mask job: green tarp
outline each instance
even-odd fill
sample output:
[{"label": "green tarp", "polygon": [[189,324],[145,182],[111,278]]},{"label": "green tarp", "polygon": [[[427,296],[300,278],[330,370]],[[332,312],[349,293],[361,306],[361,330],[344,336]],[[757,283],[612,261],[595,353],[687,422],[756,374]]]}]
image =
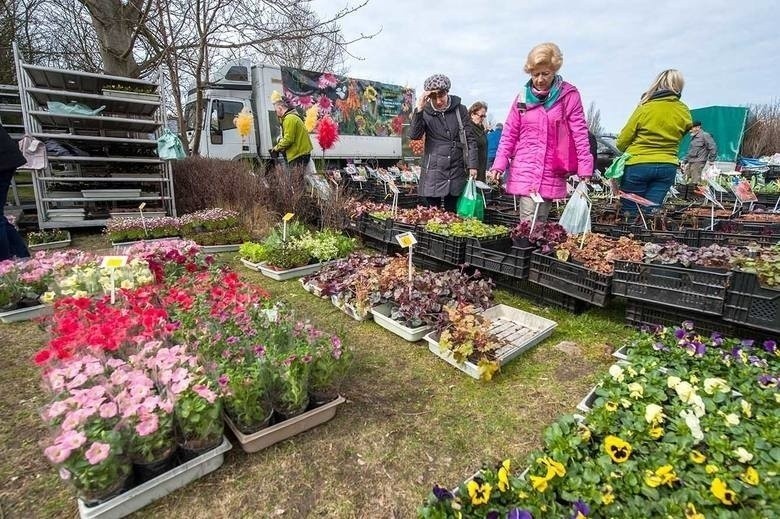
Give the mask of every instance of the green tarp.
[{"label": "green tarp", "polygon": [[[717,161],[725,162],[736,162],[739,153],[747,117],[748,109],[744,107],[712,106],[691,110],[692,119],[701,121],[703,130],[711,134],[717,145],[718,151]],[[687,152],[690,142],[690,135],[686,135],[681,144],[678,157],[683,158]]]}]

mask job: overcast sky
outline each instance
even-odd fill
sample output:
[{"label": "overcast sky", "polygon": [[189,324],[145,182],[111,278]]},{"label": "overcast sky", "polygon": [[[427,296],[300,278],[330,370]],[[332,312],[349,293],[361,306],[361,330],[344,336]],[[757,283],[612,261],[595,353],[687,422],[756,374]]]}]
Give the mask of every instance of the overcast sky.
[{"label": "overcast sky", "polygon": [[[486,100],[493,120],[503,122],[514,97],[528,78],[522,69],[528,50],[539,42],[550,41],[559,44],[565,57],[561,75],[579,89],[585,109],[592,100],[600,110],[603,127],[609,132],[618,132],[657,73],[666,68],[679,68],[687,81],[682,99],[691,108],[715,105],[744,105],[750,103],[765,103],[780,99],[780,2],[773,0],[614,1],[610,0],[550,1],[399,0],[370,0],[369,4],[341,22],[347,39],[381,30],[373,39],[355,43],[350,50],[361,60],[348,58],[348,76],[410,86],[420,93],[424,79],[434,73],[444,73],[452,79],[452,93],[461,96],[467,105],[476,100]],[[349,4],[347,0],[314,0],[314,6],[324,17]]]}]

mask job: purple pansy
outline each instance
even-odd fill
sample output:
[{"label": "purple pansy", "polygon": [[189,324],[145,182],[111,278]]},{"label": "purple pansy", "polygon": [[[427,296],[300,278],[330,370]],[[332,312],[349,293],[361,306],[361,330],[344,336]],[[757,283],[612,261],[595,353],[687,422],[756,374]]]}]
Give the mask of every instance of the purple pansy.
[{"label": "purple pansy", "polygon": [[507,519],[533,519],[532,515],[528,510],[518,508],[514,508],[509,511],[507,515]]},{"label": "purple pansy", "polygon": [[590,512],[590,508],[585,502],[581,500],[577,500],[577,501],[573,503],[573,512],[572,519],[577,519],[581,515],[587,517]]},{"label": "purple pansy", "polygon": [[436,485],[434,485],[432,492],[436,498],[440,501],[451,499],[454,497],[451,491],[443,487]]}]

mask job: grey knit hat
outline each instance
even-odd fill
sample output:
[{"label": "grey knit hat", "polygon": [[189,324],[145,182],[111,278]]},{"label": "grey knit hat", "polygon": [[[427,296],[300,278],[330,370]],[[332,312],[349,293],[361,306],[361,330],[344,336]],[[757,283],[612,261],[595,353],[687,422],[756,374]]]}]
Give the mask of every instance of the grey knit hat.
[{"label": "grey knit hat", "polygon": [[450,79],[446,76],[442,74],[434,74],[426,79],[424,82],[424,90],[429,91],[449,91],[451,86]]}]

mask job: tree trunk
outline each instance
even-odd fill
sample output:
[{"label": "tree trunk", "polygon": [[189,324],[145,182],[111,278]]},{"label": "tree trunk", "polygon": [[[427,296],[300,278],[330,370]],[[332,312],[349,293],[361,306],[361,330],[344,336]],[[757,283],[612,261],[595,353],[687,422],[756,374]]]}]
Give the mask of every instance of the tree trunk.
[{"label": "tree trunk", "polygon": [[134,37],[139,24],[142,20],[144,0],[129,0],[125,6],[118,0],[80,0],[88,10],[100,45],[100,50],[105,74],[135,78],[140,77],[140,69],[133,52]]}]

